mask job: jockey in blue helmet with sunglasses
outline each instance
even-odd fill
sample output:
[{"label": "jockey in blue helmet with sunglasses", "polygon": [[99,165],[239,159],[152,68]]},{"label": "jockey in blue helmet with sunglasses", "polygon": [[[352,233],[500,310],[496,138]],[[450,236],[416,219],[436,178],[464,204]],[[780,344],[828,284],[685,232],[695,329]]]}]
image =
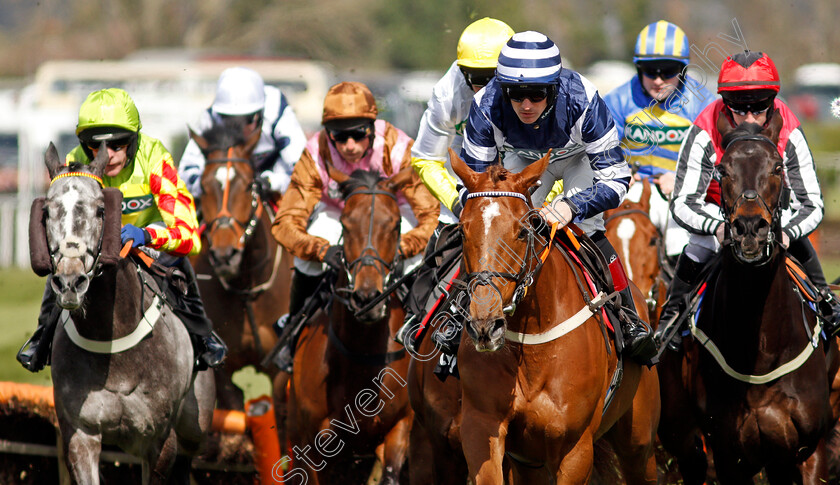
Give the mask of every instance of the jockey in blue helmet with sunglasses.
[{"label": "jockey in blue helmet with sunglasses", "polygon": [[[714,101],[715,97],[701,82],[686,74],[690,52],[688,39],[683,30],[674,24],[661,20],[644,27],[637,37],[633,59],[638,74],[603,97],[612,114],[627,161],[636,168],[635,181],[647,178],[659,189],[650,193],[650,219],[664,236],[666,253],[672,265],[688,241],[689,233],[670,217],[669,198],[674,186],[676,163],[680,146],[693,121],[705,107]],[[634,184],[629,189],[627,198],[635,202],[641,200],[642,184]]]},{"label": "jockey in blue helmet with sunglasses", "polygon": [[[563,193],[540,211],[548,223],[566,224],[573,221],[599,246],[608,263],[626,316],[622,322],[625,353],[645,363],[657,353],[648,326],[640,320],[636,312],[627,278],[614,249],[604,235],[603,211],[617,207],[626,194],[631,175],[630,169],[623,156],[614,122],[609,110],[592,83],[576,72],[563,68],[558,47],[544,34],[528,31],[515,34],[501,50],[495,78],[474,97],[465,131],[462,158],[475,171],[482,172],[500,159],[504,167],[514,172],[520,171],[552,149],[551,160],[541,179],[542,184],[532,193],[532,202],[539,207],[556,180],[563,179]],[[466,199],[466,190],[461,190],[459,199],[454,205],[457,216]]]}]

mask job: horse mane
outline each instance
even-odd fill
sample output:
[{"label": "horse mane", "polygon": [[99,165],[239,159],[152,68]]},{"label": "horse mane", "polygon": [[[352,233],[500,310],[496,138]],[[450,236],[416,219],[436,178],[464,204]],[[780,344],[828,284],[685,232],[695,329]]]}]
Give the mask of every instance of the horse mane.
[{"label": "horse mane", "polygon": [[341,191],[343,198],[345,198],[356,189],[361,188],[372,190],[377,187],[379,182],[385,179],[378,171],[357,169],[352,172],[347,180],[339,184],[339,190]]},{"label": "horse mane", "polygon": [[219,150],[226,150],[227,148],[244,144],[246,141],[243,131],[244,125],[236,120],[231,120],[230,122],[222,123],[215,123],[201,134],[203,138],[207,141],[208,145],[204,152],[208,153]]},{"label": "horse mane", "polygon": [[762,136],[763,127],[758,124],[745,122],[740,124],[732,131],[723,136],[721,143],[722,148],[726,150],[732,142],[741,137],[749,137]]},{"label": "horse mane", "polygon": [[486,172],[489,176],[491,181],[495,184],[506,180],[511,173],[510,171],[506,169],[500,164],[493,164],[487,168]]}]

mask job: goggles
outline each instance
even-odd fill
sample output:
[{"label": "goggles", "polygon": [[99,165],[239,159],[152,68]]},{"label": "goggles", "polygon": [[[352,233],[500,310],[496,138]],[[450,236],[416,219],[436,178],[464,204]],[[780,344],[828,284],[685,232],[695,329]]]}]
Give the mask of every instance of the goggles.
[{"label": "goggles", "polygon": [[482,87],[487,85],[492,80],[495,75],[495,68],[470,68],[462,66],[460,68],[467,83],[470,87]]},{"label": "goggles", "polygon": [[[129,139],[118,139],[120,140],[105,141],[107,148],[112,150],[116,152],[120,151],[124,149],[129,145],[130,141]],[[92,141],[85,144],[89,149],[93,151],[99,150],[101,142]]]},{"label": "goggles", "polygon": [[744,116],[751,112],[756,116],[766,113],[773,103],[772,97],[767,99],[749,103],[740,103],[729,101],[724,101],[724,103],[735,115]]},{"label": "goggles", "polygon": [[683,69],[683,66],[679,64],[667,65],[651,65],[643,63],[636,64],[644,76],[650,79],[655,79],[660,78],[663,80],[670,80],[682,73]]},{"label": "goggles", "polygon": [[370,135],[370,127],[361,127],[347,130],[328,130],[331,139],[337,143],[346,143],[351,137],[355,142],[359,142]]},{"label": "goggles", "polygon": [[512,86],[504,86],[504,94],[512,101],[520,103],[527,99],[534,103],[538,103],[548,98],[549,90],[548,86],[532,86],[524,85],[520,86],[514,85]]}]

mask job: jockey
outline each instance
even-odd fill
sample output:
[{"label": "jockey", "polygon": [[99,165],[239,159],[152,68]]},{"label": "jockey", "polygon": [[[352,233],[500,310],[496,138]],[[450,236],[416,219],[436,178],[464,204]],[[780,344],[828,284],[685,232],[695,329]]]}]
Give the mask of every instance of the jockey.
[{"label": "jockey", "polygon": [[[66,157],[67,165],[73,162],[90,163],[105,141],[110,158],[102,178],[104,187],[116,187],[123,193],[121,239],[123,244],[131,240],[133,247],[145,246],[164,253],[159,260],[180,269],[188,278],[188,294],[183,298],[193,317],[186,319],[176,310],[190,333],[194,345],[198,368],[215,367],[223,362],[227,349],[225,345],[212,330],[212,323],[205,315],[193,270],[186,256],[199,253],[200,244],[193,200],[177,173],[171,156],[161,142],[140,132],[142,126],[135,103],[123,89],[111,88],[92,92],[81,105],[76,132],[80,142]],[[47,364],[52,339],[60,313],[55,311],[55,296],[49,283],[46,288],[36,331],[16,356],[26,369],[36,373]]]},{"label": "jockey", "polygon": [[[704,265],[720,249],[724,236],[724,219],[720,204],[720,188],[715,169],[723,153],[717,123],[721,112],[733,127],[745,122],[767,126],[776,111],[782,117],[783,125],[779,135],[778,148],[784,162],[786,182],[794,197],[790,209],[784,211],[782,217],[782,245],[802,264],[810,279],[829,301],[833,312],[826,323],[826,334],[837,333],[840,306],[828,287],[816,254],[807,236],[817,228],[824,215],[823,200],[811,152],[798,120],[785,103],[775,97],[780,89],[779,75],[773,61],[763,52],[745,51],[725,58],[718,77],[718,92],[723,97],[702,111],[686,136],[679,155],[672,211],[674,219],[691,233],[688,245],[678,259],[673,280],[668,292],[668,299],[661,313],[660,328],[686,309],[686,296],[694,286]],[[681,339],[678,332],[671,348],[678,349]]]},{"label": "jockey", "polygon": [[[329,178],[327,165],[348,175],[357,170],[376,170],[386,177],[393,175],[409,164],[413,139],[385,120],[377,120],[378,110],[373,96],[366,85],[356,82],[343,82],[331,87],[325,98],[322,120],[324,129],[310,138],[299,161],[295,166],[288,189],[280,204],[272,229],[275,239],[295,256],[289,312],[290,316],[297,315],[322,278],[327,266],[341,267],[341,247],[339,243],[342,233],[340,217],[344,203],[335,181]],[[413,182],[401,189],[402,234],[398,250],[406,261],[406,268],[417,263],[436,225],[438,204],[416,174],[412,172]],[[294,337],[278,353],[275,362],[281,370],[290,371]],[[281,330],[288,318],[281,318],[278,324]]]},{"label": "jockey", "polygon": [[[637,76],[608,93],[604,99],[612,114],[628,164],[639,168],[634,177],[637,181],[647,178],[660,189],[650,193],[650,219],[664,236],[666,255],[674,261],[688,241],[688,232],[672,220],[668,201],[673,189],[677,157],[680,145],[693,121],[702,110],[714,100],[714,95],[697,80],[686,73],[690,52],[688,39],[682,29],[671,23],[661,20],[645,26],[637,37],[633,60],[637,68]],[[642,193],[642,184],[632,184],[626,196],[630,200],[638,202]]]},{"label": "jockey", "polygon": [[[448,147],[460,153],[464,127],[473,95],[486,85],[494,75],[499,52],[514,32],[505,22],[486,17],[469,24],[461,34],[457,47],[457,58],[446,73],[436,84],[420,123],[417,139],[412,148],[411,164],[429,190],[440,202],[439,225],[430,239],[426,250],[427,254],[434,250],[438,237],[445,226],[459,221],[450,209],[458,198],[458,180],[451,167],[448,155]],[[408,314],[404,325],[397,335],[397,341],[402,342],[416,315]],[[418,278],[419,284],[412,289],[412,293],[429,293],[421,291],[420,287],[434,287]],[[419,299],[424,299],[430,295],[417,295]]]},{"label": "jockey", "polygon": [[[576,72],[562,68],[559,48],[542,33],[529,31],[515,34],[502,49],[494,79],[477,94],[471,107],[465,132],[462,158],[472,169],[481,172],[500,158],[506,169],[517,173],[553,149],[550,162],[541,179],[542,184],[532,193],[532,202],[539,207],[556,180],[564,179],[563,194],[539,211],[548,223],[566,224],[573,221],[598,245],[607,260],[616,288],[621,293],[622,323],[625,349],[628,355],[645,362],[655,355],[656,349],[647,324],[638,318],[627,278],[615,251],[604,235],[603,211],[617,207],[625,195],[631,176],[629,167],[624,159],[613,120],[607,107],[592,83]],[[454,206],[462,206],[466,199],[466,190],[462,190]]]},{"label": "jockey", "polygon": [[[252,154],[252,162],[263,186],[281,195],[288,187],[293,167],[299,158],[306,143],[306,138],[293,110],[284,94],[276,87],[264,84],[262,77],[255,71],[242,67],[235,67],[224,70],[218,80],[215,98],[211,106],[203,112],[193,128],[196,133],[200,133],[219,123],[240,123],[247,137],[255,130],[261,130],[261,136]],[[195,198],[199,199],[202,193],[200,180],[205,166],[205,160],[198,145],[190,138],[180,160],[179,174]]]}]

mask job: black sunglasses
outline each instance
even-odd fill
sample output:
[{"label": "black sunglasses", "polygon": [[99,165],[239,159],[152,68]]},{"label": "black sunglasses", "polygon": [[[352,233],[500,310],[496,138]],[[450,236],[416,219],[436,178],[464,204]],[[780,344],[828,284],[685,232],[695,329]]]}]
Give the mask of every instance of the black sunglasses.
[{"label": "black sunglasses", "polygon": [[[130,144],[130,140],[126,139],[122,139],[120,140],[106,141],[106,147],[114,151],[119,151],[125,148]],[[91,150],[97,150],[100,148],[101,142],[92,141],[87,143],[87,147]]]},{"label": "black sunglasses", "polygon": [[370,135],[370,129],[366,127],[364,128],[357,128],[348,130],[334,131],[329,131],[329,134],[332,140],[337,143],[346,143],[351,137],[354,141],[359,142]]},{"label": "black sunglasses", "polygon": [[771,106],[773,101],[771,98],[751,103],[737,103],[729,101],[725,101],[725,105],[735,114],[741,116],[745,116],[750,112],[757,116],[767,111]]},{"label": "black sunglasses", "polygon": [[470,87],[482,87],[487,85],[492,80],[495,75],[495,68],[470,68],[462,66],[460,68],[467,83]]},{"label": "black sunglasses", "polygon": [[652,79],[660,78],[664,80],[669,80],[682,73],[683,67],[679,65],[669,66],[652,66],[641,64],[639,64],[639,68],[645,77]]},{"label": "black sunglasses", "polygon": [[533,103],[537,103],[545,100],[548,96],[548,86],[505,86],[504,91],[505,95],[512,101],[519,103],[523,102],[525,99],[529,99]]}]

